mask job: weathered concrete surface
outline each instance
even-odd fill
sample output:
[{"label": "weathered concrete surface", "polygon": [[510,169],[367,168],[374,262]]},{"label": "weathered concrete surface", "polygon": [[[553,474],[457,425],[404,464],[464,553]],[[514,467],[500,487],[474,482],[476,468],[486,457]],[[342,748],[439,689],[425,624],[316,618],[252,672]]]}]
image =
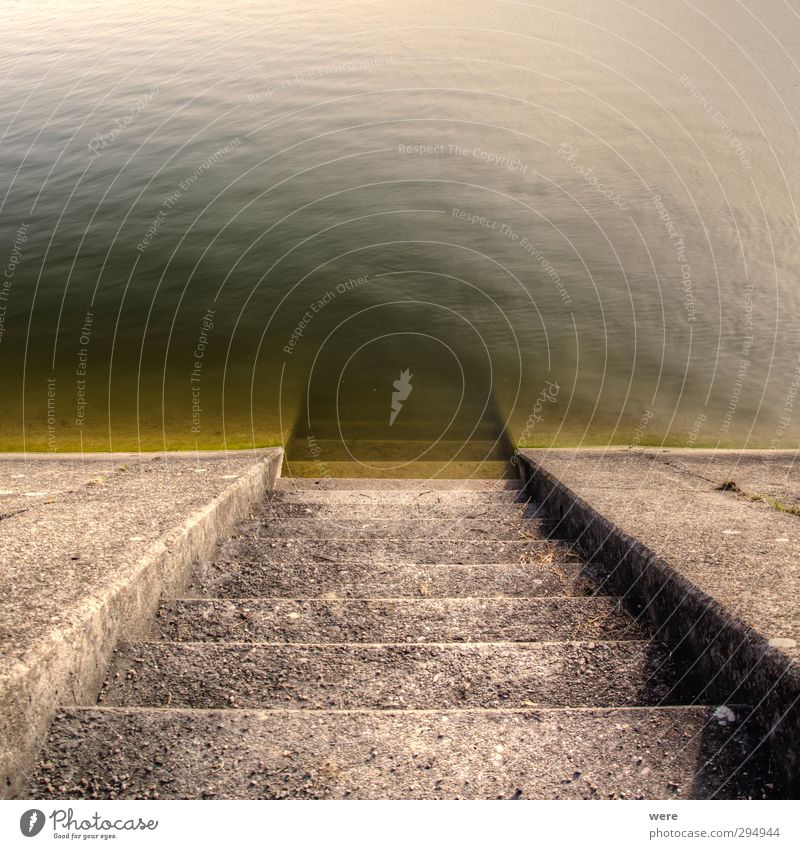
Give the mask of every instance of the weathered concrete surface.
[{"label": "weathered concrete surface", "polygon": [[446,519],[452,521],[483,520],[497,520],[503,522],[514,520],[518,522],[531,520],[532,509],[524,504],[513,505],[513,513],[508,510],[508,501],[501,499],[511,493],[496,493],[497,502],[477,492],[478,499],[469,499],[470,493],[466,493],[465,502],[460,503],[456,500],[443,500],[440,492],[435,500],[418,498],[414,500],[399,498],[396,502],[384,496],[366,500],[364,492],[352,493],[360,499],[351,498],[333,501],[319,502],[326,493],[314,493],[314,500],[304,503],[276,498],[283,495],[296,500],[299,495],[280,492],[271,497],[260,516],[262,520],[315,518],[345,520],[369,520],[379,517],[384,520],[402,519],[408,521]]},{"label": "weathered concrete surface", "polygon": [[[277,514],[268,518],[272,537],[297,540],[313,538],[343,539],[367,539],[372,540],[405,538],[410,540],[419,539],[431,542],[439,539],[460,540],[468,537],[495,540],[523,540],[546,539],[548,535],[547,527],[540,521],[512,516],[489,518],[407,518],[398,519],[390,518],[355,519],[347,517],[333,518],[286,517]],[[244,525],[239,531],[238,537],[245,537],[252,526]]]},{"label": "weathered concrete surface", "polygon": [[198,571],[187,589],[187,595],[223,598],[245,598],[254,596],[343,598],[400,597],[520,597],[585,595],[593,591],[579,563],[473,564],[466,565],[446,564],[367,564],[360,562],[340,565],[328,563],[298,563],[266,564],[261,562],[216,560]]},{"label": "weathered concrete surface", "polygon": [[[422,482],[422,489],[412,490],[407,487],[389,490],[383,481],[374,482],[385,485],[375,489],[365,488],[367,481],[358,481],[360,488],[322,489],[318,487],[301,489],[295,481],[281,481],[282,486],[269,494],[264,511],[266,515],[304,512],[308,515],[358,518],[362,516],[373,517],[396,513],[408,518],[417,514],[420,518],[492,515],[508,516],[508,505],[522,498],[519,490],[520,482],[514,481],[517,488],[488,490],[464,488],[460,490],[429,487],[429,482]],[[520,513],[526,509],[524,498],[517,506]],[[468,484],[477,482],[463,481]]]},{"label": "weathered concrete surface", "polygon": [[59,463],[45,462],[44,457],[53,455],[32,455],[32,459],[26,463],[21,455],[0,455],[0,519],[7,519],[15,515],[42,508],[46,504],[50,504],[109,475],[126,461],[117,456],[112,462],[107,456],[88,455],[87,460],[59,455]]},{"label": "weathered concrete surface", "polygon": [[276,492],[298,492],[304,497],[314,491],[363,491],[367,489],[389,493],[409,491],[416,497],[431,491],[462,491],[490,493],[509,491],[515,496],[521,485],[520,479],[499,479],[474,477],[470,479],[403,479],[399,476],[391,479],[371,478],[367,482],[364,477],[353,478],[313,477],[282,477],[276,485]]},{"label": "weathered concrete surface", "polygon": [[603,596],[581,598],[486,599],[460,598],[303,599],[255,598],[236,600],[177,600],[164,603],[159,610],[154,628],[161,639],[175,641],[233,641],[314,643],[325,642],[466,642],[605,639],[609,640],[642,639],[645,635],[633,619],[621,609],[617,601]]},{"label": "weathered concrete surface", "polygon": [[414,539],[401,537],[388,539],[354,538],[337,539],[323,538],[307,538],[301,539],[238,537],[228,541],[221,547],[219,556],[226,559],[268,562],[328,562],[334,564],[358,562],[392,564],[431,564],[435,563],[476,564],[515,562],[541,562],[570,558],[570,546],[556,540],[542,539],[532,541],[471,539],[437,539],[434,546],[424,537]]},{"label": "weathered concrete surface", "polygon": [[645,641],[570,643],[392,644],[320,644],[316,645],[138,642],[123,647],[102,703],[132,707],[253,708],[287,707],[320,710],[352,708],[374,709],[487,708],[514,708],[538,706],[610,706],[630,704],[654,704],[669,697],[673,682],[666,654]]},{"label": "weathered concrete surface", "polygon": [[[800,469],[789,452],[590,450],[522,452],[523,464],[530,471],[529,492],[560,520],[562,532],[579,539],[583,549],[608,567],[607,584],[649,619],[657,635],[691,657],[696,670],[709,683],[707,696],[723,701],[747,701],[755,706],[764,734],[769,736],[775,758],[793,789],[800,783],[800,759],[796,743],[800,733],[800,517],[775,509],[774,498],[791,507],[800,495]],[[740,492],[717,488],[733,480]]]},{"label": "weathered concrete surface", "polygon": [[255,452],[109,455],[7,455],[0,457],[0,488],[3,492],[0,525],[0,659],[0,795],[12,796],[25,788],[27,770],[57,706],[91,697],[100,688],[112,650],[120,636],[131,637],[154,614],[162,592],[181,588],[189,576],[192,560],[207,557],[220,537],[227,535],[276,477],[283,455],[279,448]]},{"label": "weathered concrete surface", "polygon": [[[290,480],[269,501],[298,506],[304,501],[328,514],[302,518],[303,536],[283,537],[284,517],[265,504],[196,573],[204,588],[233,587],[233,596],[201,599],[165,596],[150,633],[121,643],[97,705],[59,711],[30,783],[33,794],[48,796],[168,796],[428,798],[647,796],[781,796],[783,788],[749,735],[748,708],[736,702],[710,710],[697,706],[695,684],[658,641],[648,640],[611,597],[540,592],[542,574],[554,590],[560,572],[569,584],[578,573],[589,582],[597,573],[575,549],[554,539],[520,541],[487,537],[485,519],[516,524],[524,507],[495,482],[482,482],[465,491],[460,482],[379,485],[368,493],[362,481],[313,483],[297,490]],[[420,519],[418,501],[431,498],[446,513],[432,521],[457,528],[458,536],[433,535]],[[339,537],[338,520],[386,533],[385,538]],[[487,593],[492,576],[499,581],[495,592],[486,598],[469,597],[455,582],[460,578]],[[528,570],[513,598],[502,597],[509,577]],[[371,500],[377,511],[348,518],[348,507]],[[498,500],[483,517],[481,499],[495,493]],[[390,491],[400,493],[396,509],[384,503]],[[355,594],[372,585],[372,598]],[[687,700],[692,707],[664,711]]]},{"label": "weathered concrete surface", "polygon": [[630,799],[747,798],[770,789],[758,786],[759,764],[756,758],[743,763],[749,750],[739,742],[737,726],[721,726],[713,711],[700,707],[669,708],[417,711],[345,712],[94,709],[58,712],[32,792],[37,798],[188,798],[313,799],[317,798],[554,799],[626,798]]}]

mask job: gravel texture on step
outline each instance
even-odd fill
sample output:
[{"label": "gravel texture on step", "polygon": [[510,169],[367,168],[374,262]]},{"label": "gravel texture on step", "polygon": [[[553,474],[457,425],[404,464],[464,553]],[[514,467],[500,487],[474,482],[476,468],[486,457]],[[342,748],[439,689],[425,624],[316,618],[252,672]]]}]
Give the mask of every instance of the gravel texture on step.
[{"label": "gravel texture on step", "polygon": [[71,709],[58,712],[30,785],[30,796],[41,799],[117,798],[380,799],[618,799],[755,798],[777,793],[773,786],[760,780],[766,769],[759,755],[745,762],[749,746],[736,725],[721,725],[710,708],[690,708],[360,713]]},{"label": "gravel texture on step", "polygon": [[405,642],[513,642],[642,639],[646,634],[612,597],[597,596],[584,598],[492,599],[454,598],[301,600],[258,598],[239,600],[177,600],[164,603],[156,615],[155,629],[160,639],[184,642],[200,641],[321,643],[330,642],[364,643]]},{"label": "gravel texture on step", "polygon": [[429,490],[416,492],[412,491],[358,490],[291,491],[284,490],[270,492],[258,512],[261,516],[274,513],[316,515],[322,517],[348,518],[375,517],[392,518],[396,516],[425,518],[444,517],[490,518],[496,515],[535,515],[537,505],[530,504],[525,496],[513,491],[490,492]]},{"label": "gravel texture on step", "polygon": [[426,479],[410,478],[406,479],[376,478],[333,478],[289,477],[283,476],[276,481],[275,491],[346,491],[350,490],[363,491],[401,491],[423,492],[432,490],[451,491],[475,491],[492,493],[507,491],[519,492],[522,488],[522,481],[518,479]]},{"label": "gravel texture on step", "polygon": [[186,595],[228,598],[261,596],[306,598],[319,597],[449,597],[534,597],[552,595],[584,595],[592,592],[592,585],[581,574],[581,566],[576,563],[531,564],[415,565],[385,565],[312,563],[266,564],[243,561],[218,561],[199,570]]},{"label": "gravel texture on step", "polygon": [[548,530],[543,522],[512,516],[494,519],[432,518],[371,519],[288,517],[266,517],[263,521],[241,525],[236,534],[238,538],[253,536],[265,539],[276,538],[303,539],[424,539],[430,541],[441,539],[450,540],[535,540],[548,539]]},{"label": "gravel texture on step", "polygon": [[315,645],[140,642],[121,647],[102,698],[104,704],[130,706],[216,708],[412,708],[566,706],[604,706],[657,703],[669,697],[670,660],[656,645],[631,641],[614,643]]},{"label": "gravel texture on step", "polygon": [[424,564],[450,563],[459,564],[518,563],[576,559],[570,546],[557,540],[509,541],[505,540],[413,539],[283,539],[233,538],[218,547],[214,559],[241,560],[270,563],[311,562],[349,563]]}]

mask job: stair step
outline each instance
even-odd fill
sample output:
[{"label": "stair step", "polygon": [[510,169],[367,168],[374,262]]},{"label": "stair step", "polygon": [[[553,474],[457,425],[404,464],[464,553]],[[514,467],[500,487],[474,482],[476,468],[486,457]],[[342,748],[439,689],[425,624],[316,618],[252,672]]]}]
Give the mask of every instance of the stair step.
[{"label": "stair step", "polygon": [[497,460],[507,462],[510,452],[504,440],[496,437],[487,439],[459,440],[450,439],[437,441],[433,439],[382,440],[342,441],[341,437],[326,439],[316,439],[311,447],[307,440],[291,440],[286,447],[288,460],[293,466],[296,461],[321,462],[356,460],[366,462],[385,461],[393,464],[420,460],[429,461],[466,460],[470,461]]},{"label": "stair step", "polygon": [[518,479],[475,478],[469,479],[390,479],[368,478],[358,476],[354,478],[307,477],[301,478],[279,477],[272,493],[313,492],[324,492],[396,493],[402,497],[402,493],[411,491],[416,494],[422,494],[433,490],[443,493],[452,492],[500,494],[510,492],[516,496],[522,489],[522,481]]},{"label": "stair step", "polygon": [[[307,447],[310,441],[318,444],[326,440],[341,440],[342,436],[357,445],[370,445],[379,441],[424,441],[428,444],[441,437],[461,443],[470,440],[495,440],[502,437],[505,432],[505,424],[501,416],[488,420],[484,415],[484,398],[479,403],[471,408],[465,418],[451,422],[449,428],[444,420],[430,420],[402,415],[390,427],[388,408],[380,407],[378,416],[370,417],[366,409],[361,408],[357,419],[338,417],[324,419],[314,416],[310,434],[308,425],[296,428],[289,444],[296,443]],[[462,413],[467,412],[467,404],[465,398],[461,408]],[[335,399],[330,399],[335,408]],[[334,378],[334,386],[338,381]]]},{"label": "stair step", "polygon": [[241,525],[234,538],[241,539],[251,535],[263,539],[277,538],[300,539],[417,539],[429,541],[437,539],[464,540],[521,540],[546,539],[549,531],[542,521],[520,518],[512,514],[501,519],[390,518],[384,519],[319,518],[266,516],[263,520]]},{"label": "stair step", "polygon": [[224,711],[71,709],[58,712],[31,783],[30,796],[42,799],[102,798],[399,799],[579,799],[602,798],[650,799],[762,797],[758,779],[763,757],[747,759],[747,738],[737,725],[721,725],[710,707],[644,708],[399,712]]},{"label": "stair step", "polygon": [[416,709],[462,707],[599,706],[656,703],[670,695],[665,675],[670,663],[663,650],[649,643],[631,641],[598,643],[366,644],[308,645],[141,642],[123,646],[103,697],[104,704],[141,707],[369,709],[411,708]]},{"label": "stair step", "polygon": [[522,642],[572,640],[623,640],[642,639],[644,633],[634,620],[620,609],[617,599],[597,596],[584,598],[432,598],[305,600],[258,598],[237,600],[199,599],[177,600],[164,603],[158,612],[154,626],[161,639],[184,642],[189,641],[320,643],[445,642]]},{"label": "stair step", "polygon": [[218,547],[215,559],[275,563],[321,561],[340,564],[359,563],[433,564],[440,563],[469,564],[540,562],[548,560],[574,560],[570,546],[557,540],[509,541],[505,540],[411,539],[285,539],[233,538]]},{"label": "stair step", "polygon": [[253,515],[265,517],[275,515],[288,517],[347,518],[448,518],[452,517],[488,519],[507,516],[535,518],[537,508],[512,490],[494,493],[475,492],[467,490],[455,491],[432,490],[428,491],[400,491],[396,492],[347,490],[341,491],[328,490],[318,491],[301,490],[273,492]]},{"label": "stair step", "polygon": [[192,582],[189,588],[191,595],[227,598],[264,596],[279,597],[437,597],[535,597],[551,595],[586,595],[586,581],[580,577],[581,567],[578,563],[528,564],[420,565],[368,565],[357,563],[341,566],[328,563],[309,563],[266,565],[244,561],[218,561],[203,570],[199,578]]},{"label": "stair step", "polygon": [[361,477],[363,486],[363,479],[369,479],[372,486],[378,479],[390,479],[393,485],[399,479],[414,480],[416,484],[421,479],[439,478],[448,480],[456,478],[497,479],[514,477],[519,473],[511,467],[509,461],[494,460],[478,461],[445,460],[435,461],[422,460],[413,462],[383,461],[358,462],[354,461],[294,461],[285,456],[282,476],[289,479],[306,478],[318,479],[327,478],[339,483],[341,479]]}]

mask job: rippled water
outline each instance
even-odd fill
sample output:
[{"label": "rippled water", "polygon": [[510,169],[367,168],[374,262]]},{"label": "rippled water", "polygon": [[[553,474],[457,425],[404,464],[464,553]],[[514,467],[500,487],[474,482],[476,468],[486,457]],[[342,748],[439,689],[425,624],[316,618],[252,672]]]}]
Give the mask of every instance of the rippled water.
[{"label": "rippled water", "polygon": [[2,4],[0,224],[3,398],[2,449],[42,450],[244,446],[289,442],[295,458],[317,464],[351,458],[370,464],[493,458],[524,444],[674,444],[794,447],[798,436],[798,210],[799,12],[785,2],[514,2],[212,3],[89,3],[63,1]]}]

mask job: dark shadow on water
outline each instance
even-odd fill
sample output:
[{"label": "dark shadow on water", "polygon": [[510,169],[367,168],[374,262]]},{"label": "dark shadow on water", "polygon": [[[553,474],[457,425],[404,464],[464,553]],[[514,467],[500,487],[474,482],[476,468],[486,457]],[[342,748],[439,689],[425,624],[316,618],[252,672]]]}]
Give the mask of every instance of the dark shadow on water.
[{"label": "dark shadow on water", "polygon": [[516,478],[517,472],[510,462],[514,450],[504,417],[493,394],[453,386],[446,381],[418,381],[410,369],[389,371],[379,365],[354,388],[332,374],[329,379],[319,376],[308,388],[304,402],[298,411],[286,449],[285,474],[301,477],[502,478]]}]

